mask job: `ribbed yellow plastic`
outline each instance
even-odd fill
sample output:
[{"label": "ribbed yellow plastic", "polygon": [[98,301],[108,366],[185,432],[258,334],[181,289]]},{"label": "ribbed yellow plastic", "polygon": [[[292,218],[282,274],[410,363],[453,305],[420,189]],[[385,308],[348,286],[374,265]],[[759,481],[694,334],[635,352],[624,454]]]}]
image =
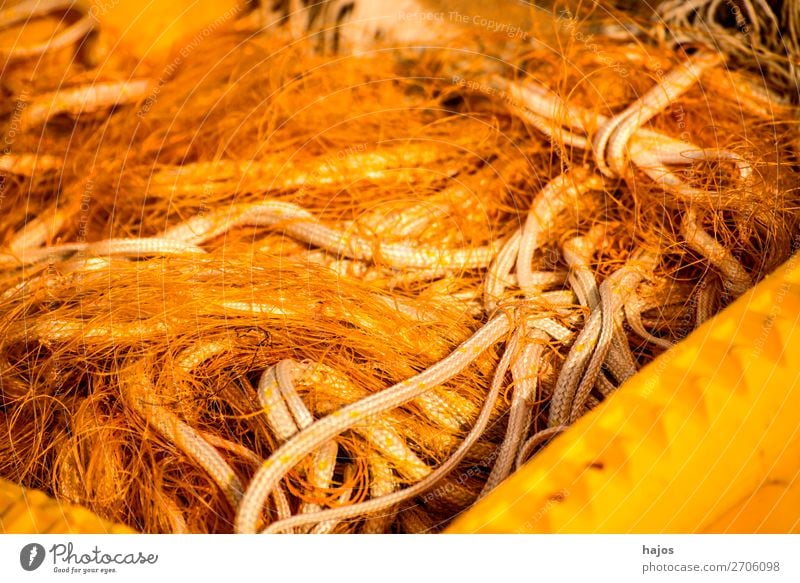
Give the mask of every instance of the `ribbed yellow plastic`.
[{"label": "ribbed yellow plastic", "polygon": [[453,523],[449,533],[605,533],[800,532],[800,337],[800,258],[796,254],[780,269],[631,379],[612,397],[565,432],[492,493]]},{"label": "ribbed yellow plastic", "polygon": [[0,480],[0,534],[123,534],[136,532],[125,526],[111,523],[100,518],[85,508],[75,505],[60,503],[42,492],[21,487],[5,480]]}]

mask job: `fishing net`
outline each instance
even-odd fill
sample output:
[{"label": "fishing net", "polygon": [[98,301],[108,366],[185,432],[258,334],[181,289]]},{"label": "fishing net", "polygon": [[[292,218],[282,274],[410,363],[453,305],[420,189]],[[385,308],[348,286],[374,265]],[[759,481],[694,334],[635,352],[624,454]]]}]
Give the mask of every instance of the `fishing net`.
[{"label": "fishing net", "polygon": [[671,0],[660,3],[657,8],[655,21],[661,22],[667,34],[678,42],[701,42],[715,47],[729,56],[731,61],[764,77],[767,83],[787,99],[797,102],[799,78],[797,65],[800,54],[800,4],[793,0],[697,0],[689,2]]},{"label": "fishing net", "polygon": [[104,28],[76,6],[40,10],[24,1],[1,13],[6,29],[22,19],[57,20],[46,47],[18,43],[3,49],[5,152],[0,156],[3,247],[0,266],[0,475],[144,532],[437,532],[630,377],[785,261],[796,247],[798,213],[795,109],[724,47],[684,42],[681,47],[626,33],[636,22],[568,5],[532,10],[518,27],[461,13],[405,12],[400,20],[427,31],[446,30],[433,46],[398,42],[404,27],[369,29],[349,11],[259,6],[220,25],[200,50],[180,50],[162,67],[117,50],[98,63]]}]

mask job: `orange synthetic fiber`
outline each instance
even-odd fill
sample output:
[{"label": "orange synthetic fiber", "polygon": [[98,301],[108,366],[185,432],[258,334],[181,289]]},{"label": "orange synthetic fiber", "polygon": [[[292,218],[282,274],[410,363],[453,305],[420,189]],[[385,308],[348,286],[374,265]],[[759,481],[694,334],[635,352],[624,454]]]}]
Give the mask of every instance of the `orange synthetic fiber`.
[{"label": "orange synthetic fiber", "polygon": [[[288,358],[307,367],[293,385],[312,418],[320,419],[421,372],[443,359],[492,317],[505,312],[515,325],[527,317],[550,318],[569,338],[510,333],[450,380],[407,403],[336,436],[337,453],[329,485],[316,485],[314,455],[295,466],[261,513],[264,526],[281,517],[280,494],[294,515],[305,505],[337,508],[404,489],[450,458],[478,418],[505,346],[517,343],[514,355],[543,344],[523,440],[548,426],[548,406],[576,335],[588,320],[589,307],[527,296],[511,283],[490,303],[484,295],[487,266],[408,267],[392,263],[388,245],[457,250],[504,244],[522,226],[543,187],[568,168],[593,167],[593,154],[547,137],[523,116],[519,103],[491,87],[494,76],[545,86],[571,104],[611,118],[648,91],[688,56],[653,45],[596,36],[603,51],[590,50],[554,18],[552,46],[494,46],[502,61],[488,58],[493,39],[481,38],[483,54],[463,50],[475,40],[467,36],[440,50],[382,49],[355,56],[321,54],[283,37],[222,28],[207,46],[163,71],[138,65],[136,76],[152,83],[148,96],[94,111],[73,111],[31,127],[7,104],[1,114],[16,134],[9,155],[54,156],[61,168],[5,172],[2,184],[0,278],[0,476],[50,493],[145,532],[230,532],[234,529],[236,497],[169,432],[189,431],[224,460],[244,489],[282,441],[256,396],[261,374]],[[648,333],[675,342],[696,326],[703,310],[718,311],[734,298],[741,269],[756,282],[791,255],[799,225],[793,110],[747,89],[758,83],[750,75],[716,66],[645,126],[705,148],[730,151],[747,160],[752,174],[743,181],[731,160],[698,160],[675,174],[703,195],[691,200],[673,195],[632,166],[584,195],[554,219],[533,256],[534,270],[556,274],[548,289],[572,290],[563,249],[567,242],[597,226],[605,233],[587,260],[598,285],[647,250],[658,259],[635,291]],[[485,430],[454,471],[425,493],[391,508],[333,524],[334,532],[438,530],[477,499],[498,457],[513,399],[526,378],[511,370]],[[100,247],[65,247],[116,239],[162,237],[166,229],[200,215],[217,225],[230,209],[247,209],[269,200],[298,205],[322,224],[368,243],[369,257],[348,256],[348,244],[326,251],[295,236],[293,217],[265,225],[241,224],[178,251],[111,254]],[[59,88],[95,80],[62,52],[6,65],[7,85],[22,104]],[[665,349],[626,327],[621,336],[640,367]],[[585,403],[596,404],[622,380],[601,372]],[[130,63],[123,58],[103,67],[103,81],[130,81]],[[375,427],[400,438],[402,455],[368,435]],[[730,254],[721,259],[705,249],[704,233]],[[377,476],[391,476],[377,495]],[[696,217],[696,230],[686,227],[689,212]],[[589,119],[589,141],[600,128]]]}]

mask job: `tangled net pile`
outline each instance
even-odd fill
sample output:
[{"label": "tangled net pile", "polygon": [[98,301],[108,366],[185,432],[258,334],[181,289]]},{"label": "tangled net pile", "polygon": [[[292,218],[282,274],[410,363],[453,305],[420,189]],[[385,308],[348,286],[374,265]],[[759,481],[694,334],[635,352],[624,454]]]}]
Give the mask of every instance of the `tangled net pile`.
[{"label": "tangled net pile", "polygon": [[800,85],[800,70],[797,65],[800,54],[800,3],[795,0],[693,0],[688,2],[681,0],[664,0],[658,4],[655,21],[665,25],[664,31],[679,42],[703,42],[718,48],[739,65],[753,70],[770,79],[770,84],[787,98],[796,102]]},{"label": "tangled net pile", "polygon": [[120,58],[98,70],[74,45],[89,43],[77,17],[64,24],[64,42],[2,50],[6,149],[0,160],[3,175],[0,301],[0,476],[47,492],[145,532],[437,532],[645,365],[790,257],[798,224],[795,111],[765,89],[760,78],[727,68],[724,56],[698,45],[681,54],[633,39],[599,38],[600,51],[580,40],[573,18],[552,18],[553,45],[464,32],[450,47],[380,49],[345,57],[255,31],[243,20],[217,32],[213,43],[168,72]]}]

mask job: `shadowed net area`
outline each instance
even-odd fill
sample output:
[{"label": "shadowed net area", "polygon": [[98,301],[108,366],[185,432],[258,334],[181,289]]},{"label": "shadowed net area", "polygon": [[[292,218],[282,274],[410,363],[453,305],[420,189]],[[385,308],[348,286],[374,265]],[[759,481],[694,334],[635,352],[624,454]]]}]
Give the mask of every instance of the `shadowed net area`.
[{"label": "shadowed net area", "polygon": [[[693,38],[679,46],[631,32],[639,22],[616,11],[598,13],[564,5],[540,10],[513,29],[495,20],[464,26],[425,7],[398,20],[429,22],[449,32],[423,44],[368,29],[355,13],[236,11],[207,34],[180,44],[165,62],[140,61],[123,47],[106,54],[103,24],[74,6],[42,12],[25,0],[14,7],[29,22],[55,20],[44,49],[18,42],[1,53],[3,146],[0,169],[0,477],[91,509],[103,518],[145,532],[437,532],[650,362],[786,261],[798,246],[797,111],[734,53]],[[0,23],[6,30],[21,26],[4,7]]]}]

